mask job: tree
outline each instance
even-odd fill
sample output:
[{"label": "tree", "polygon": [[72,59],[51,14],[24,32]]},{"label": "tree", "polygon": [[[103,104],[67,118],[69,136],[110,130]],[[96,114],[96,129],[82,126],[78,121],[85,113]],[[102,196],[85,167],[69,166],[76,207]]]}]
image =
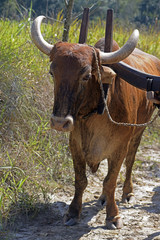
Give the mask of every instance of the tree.
[{"label": "tree", "polygon": [[13,19],[19,19],[23,17],[26,17],[29,11],[32,1],[32,17],[40,15],[44,15],[55,19],[58,13],[63,10],[66,31],[68,31],[67,28],[68,21],[67,18],[69,19],[69,12],[67,13],[70,1],[75,3],[73,7],[72,5],[73,18],[82,16],[83,10],[85,8],[90,8],[90,19],[95,21],[98,17],[99,19],[104,20],[106,16],[106,12],[108,8],[114,8],[114,16],[119,22],[126,23],[126,22],[144,24],[146,25],[155,24],[155,20],[159,18],[160,6],[160,0],[133,0],[135,1],[127,0],[68,0],[34,0],[0,0],[1,4],[0,5],[0,17],[4,18],[2,17]]},{"label": "tree", "polygon": [[144,23],[146,25],[154,24],[155,23],[155,19],[159,17],[160,7],[160,1],[158,0],[153,0],[155,1],[149,0],[142,0],[140,4],[140,15],[138,20],[142,23]]},{"label": "tree", "polygon": [[0,16],[6,18],[10,18],[10,15],[12,19],[16,18],[17,14],[16,4],[16,0],[1,0],[0,9]]},{"label": "tree", "polygon": [[72,19],[72,12],[74,0],[69,0],[67,3],[67,0],[65,0],[66,8],[66,18],[64,24],[64,29],[63,34],[62,41],[68,41],[69,33],[69,31]]}]

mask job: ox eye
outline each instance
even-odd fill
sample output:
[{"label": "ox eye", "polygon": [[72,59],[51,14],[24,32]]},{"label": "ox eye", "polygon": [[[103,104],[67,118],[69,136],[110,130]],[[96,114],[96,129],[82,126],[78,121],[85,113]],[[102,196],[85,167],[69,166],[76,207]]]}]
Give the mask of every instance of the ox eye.
[{"label": "ox eye", "polygon": [[88,81],[91,77],[91,73],[87,74],[83,79],[83,81]]}]

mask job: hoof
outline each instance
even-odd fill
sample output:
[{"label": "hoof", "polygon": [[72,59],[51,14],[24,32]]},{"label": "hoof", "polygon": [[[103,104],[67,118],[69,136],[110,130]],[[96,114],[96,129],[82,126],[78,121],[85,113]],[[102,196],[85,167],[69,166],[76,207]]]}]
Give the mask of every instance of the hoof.
[{"label": "hoof", "polygon": [[122,219],[118,216],[111,218],[107,218],[106,221],[106,225],[107,229],[114,230],[119,229],[123,227],[123,223]]},{"label": "hoof", "polygon": [[99,198],[98,202],[102,205],[100,206],[105,206],[106,204],[106,199],[104,195],[102,194]]},{"label": "hoof", "polygon": [[68,212],[64,217],[63,219],[64,221],[64,225],[67,226],[72,226],[77,224],[78,222],[78,218],[73,217],[69,216]]},{"label": "hoof", "polygon": [[77,224],[78,222],[76,219],[72,218],[71,218],[63,224],[66,226],[73,226]]},{"label": "hoof", "polygon": [[122,202],[125,203],[135,204],[135,197],[133,193],[131,193],[127,195],[122,198]]}]

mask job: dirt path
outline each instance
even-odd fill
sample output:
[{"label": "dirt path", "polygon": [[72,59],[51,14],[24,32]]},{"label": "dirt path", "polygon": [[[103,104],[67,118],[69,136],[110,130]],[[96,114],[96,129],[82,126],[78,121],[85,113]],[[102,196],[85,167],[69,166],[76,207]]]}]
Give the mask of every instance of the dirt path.
[{"label": "dirt path", "polygon": [[[23,222],[18,225],[16,232],[12,233],[11,239],[16,240],[93,240],[111,240],[109,239],[118,240],[140,240],[160,240],[160,162],[157,161],[160,159],[160,153],[159,149],[152,149],[152,153],[148,148],[139,150],[138,159],[142,160],[142,155],[145,156],[145,161],[140,164],[134,171],[133,177],[136,202],[134,205],[125,204],[120,202],[122,193],[122,181],[124,169],[123,167],[118,182],[116,197],[124,224],[123,229],[117,230],[107,230],[105,227],[105,208],[102,208],[97,200],[101,193],[102,183],[104,177],[107,171],[107,161],[103,161],[98,171],[95,175],[88,174],[89,184],[84,194],[83,203],[84,201],[81,220],[78,225],[71,227],[67,227],[63,226],[62,217],[72,199],[73,193],[73,187],[68,187],[50,196],[50,206],[44,211],[38,214],[37,218],[31,221]],[[148,156],[152,156],[149,160]]]}]

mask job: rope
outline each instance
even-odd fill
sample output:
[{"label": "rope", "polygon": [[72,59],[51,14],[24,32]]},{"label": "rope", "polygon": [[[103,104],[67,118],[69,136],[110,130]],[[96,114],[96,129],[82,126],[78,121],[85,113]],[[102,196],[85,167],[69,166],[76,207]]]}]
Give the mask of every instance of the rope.
[{"label": "rope", "polygon": [[145,123],[136,124],[132,123],[118,122],[112,119],[112,118],[109,111],[107,103],[108,96],[108,92],[105,100],[105,96],[102,82],[100,70],[98,60],[98,58],[95,50],[94,47],[93,48],[95,55],[96,62],[98,74],[98,80],[100,84],[101,94],[102,92],[102,97],[103,99],[106,112],[110,121],[115,124],[119,126],[136,127],[145,127],[151,124],[155,121],[158,116],[160,116],[160,108],[157,113],[152,120],[149,121]]}]

